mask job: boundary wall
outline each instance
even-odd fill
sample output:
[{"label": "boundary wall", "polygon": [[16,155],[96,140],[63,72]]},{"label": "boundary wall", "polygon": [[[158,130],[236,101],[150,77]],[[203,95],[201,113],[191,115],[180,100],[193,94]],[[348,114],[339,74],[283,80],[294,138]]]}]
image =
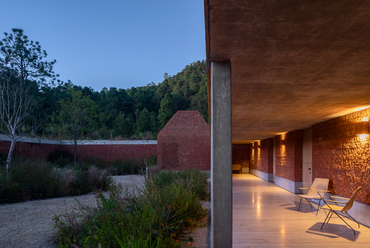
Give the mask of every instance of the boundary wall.
[{"label": "boundary wall", "polygon": [[[77,157],[78,161],[83,161],[87,158],[100,158],[109,163],[117,160],[128,159],[134,159],[138,162],[142,159],[147,159],[154,155],[157,155],[157,140],[95,140],[93,141],[78,141],[78,148]],[[40,158],[46,160],[48,154],[57,150],[67,150],[73,154],[74,150],[73,141],[67,140],[51,140],[25,137],[27,138],[22,138],[16,143],[14,151],[14,156],[22,156],[32,158]],[[7,155],[10,145],[10,140],[6,135],[0,134],[0,153]]]}]

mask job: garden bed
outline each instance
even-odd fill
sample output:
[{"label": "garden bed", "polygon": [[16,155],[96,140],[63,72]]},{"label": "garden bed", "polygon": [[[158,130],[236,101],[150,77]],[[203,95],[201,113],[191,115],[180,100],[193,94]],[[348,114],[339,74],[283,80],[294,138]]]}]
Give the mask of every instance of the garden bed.
[{"label": "garden bed", "polygon": [[[79,208],[76,202],[76,198],[81,204],[96,207],[96,199],[93,193],[88,193],[90,194],[73,197],[64,197],[42,200],[29,201],[12,204],[4,204],[0,205],[0,247],[59,247],[54,241],[56,240],[56,230],[53,229],[55,223],[52,219],[56,214],[60,214]],[[184,235],[179,237],[183,240],[188,240],[188,244],[192,243],[193,247],[206,247],[206,238],[207,228],[205,225],[208,217],[206,217],[197,222],[196,228],[192,230],[185,230]],[[143,187],[144,183],[144,176],[136,175],[127,175],[125,176],[113,176],[116,184],[120,183],[131,192],[137,191],[137,187]],[[202,202],[203,208],[208,208],[208,202]]]}]

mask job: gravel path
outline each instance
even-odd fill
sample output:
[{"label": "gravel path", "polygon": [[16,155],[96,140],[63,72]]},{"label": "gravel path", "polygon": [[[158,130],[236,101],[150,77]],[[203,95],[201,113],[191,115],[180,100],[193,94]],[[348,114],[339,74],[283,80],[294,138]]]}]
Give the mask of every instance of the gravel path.
[{"label": "gravel path", "polygon": [[[52,230],[54,226],[52,219],[55,215],[63,214],[68,210],[70,211],[73,207],[77,207],[74,197],[60,197],[62,198],[56,198],[44,200],[37,200],[11,204],[0,204],[0,248],[18,248],[22,247],[43,248],[54,248],[58,247],[52,240],[53,234],[54,236],[57,230]],[[144,184],[144,177],[139,175],[127,175],[125,176],[114,176],[115,183],[120,183],[124,186],[127,186],[130,191],[134,191],[138,187],[142,187]],[[82,205],[96,206],[96,202],[93,193],[88,194],[75,197]]]}]

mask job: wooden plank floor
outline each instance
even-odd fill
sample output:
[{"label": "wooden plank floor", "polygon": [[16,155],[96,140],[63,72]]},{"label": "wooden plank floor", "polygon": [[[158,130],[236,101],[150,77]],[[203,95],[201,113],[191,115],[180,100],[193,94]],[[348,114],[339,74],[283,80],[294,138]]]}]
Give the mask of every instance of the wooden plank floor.
[{"label": "wooden plank floor", "polygon": [[356,235],[337,217],[333,216],[329,223],[324,225],[322,231],[320,228],[326,216],[324,210],[320,210],[317,216],[312,212],[308,203],[303,202],[299,213],[297,209],[299,202],[299,197],[283,189],[250,174],[233,174],[233,248],[256,247],[296,247],[300,248],[307,247],[370,247],[370,229],[365,226],[358,227],[356,223],[346,218],[345,220],[355,229]]}]

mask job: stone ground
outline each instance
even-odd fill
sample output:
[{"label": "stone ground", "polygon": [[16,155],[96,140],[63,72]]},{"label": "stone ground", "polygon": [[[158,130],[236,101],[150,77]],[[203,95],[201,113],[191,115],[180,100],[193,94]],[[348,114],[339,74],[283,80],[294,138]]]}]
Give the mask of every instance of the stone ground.
[{"label": "stone ground", "polygon": [[[0,204],[0,248],[17,248],[21,247],[44,248],[54,248],[59,247],[53,241],[53,236],[54,238],[57,230],[52,230],[54,226],[52,219],[55,215],[63,214],[67,211],[71,211],[77,204],[75,198],[83,205],[96,206],[96,202],[93,193],[74,197],[65,197],[42,200],[37,200],[11,204]],[[126,176],[114,176],[115,182],[127,186],[131,193],[144,185],[144,177],[139,175],[128,175]],[[207,227],[198,227],[190,234],[185,234],[185,236],[190,236],[194,239],[192,242],[193,246],[200,248],[207,247],[206,243]],[[206,223],[208,218],[204,218],[200,223]],[[203,204],[206,208],[209,204],[205,202]]]}]

